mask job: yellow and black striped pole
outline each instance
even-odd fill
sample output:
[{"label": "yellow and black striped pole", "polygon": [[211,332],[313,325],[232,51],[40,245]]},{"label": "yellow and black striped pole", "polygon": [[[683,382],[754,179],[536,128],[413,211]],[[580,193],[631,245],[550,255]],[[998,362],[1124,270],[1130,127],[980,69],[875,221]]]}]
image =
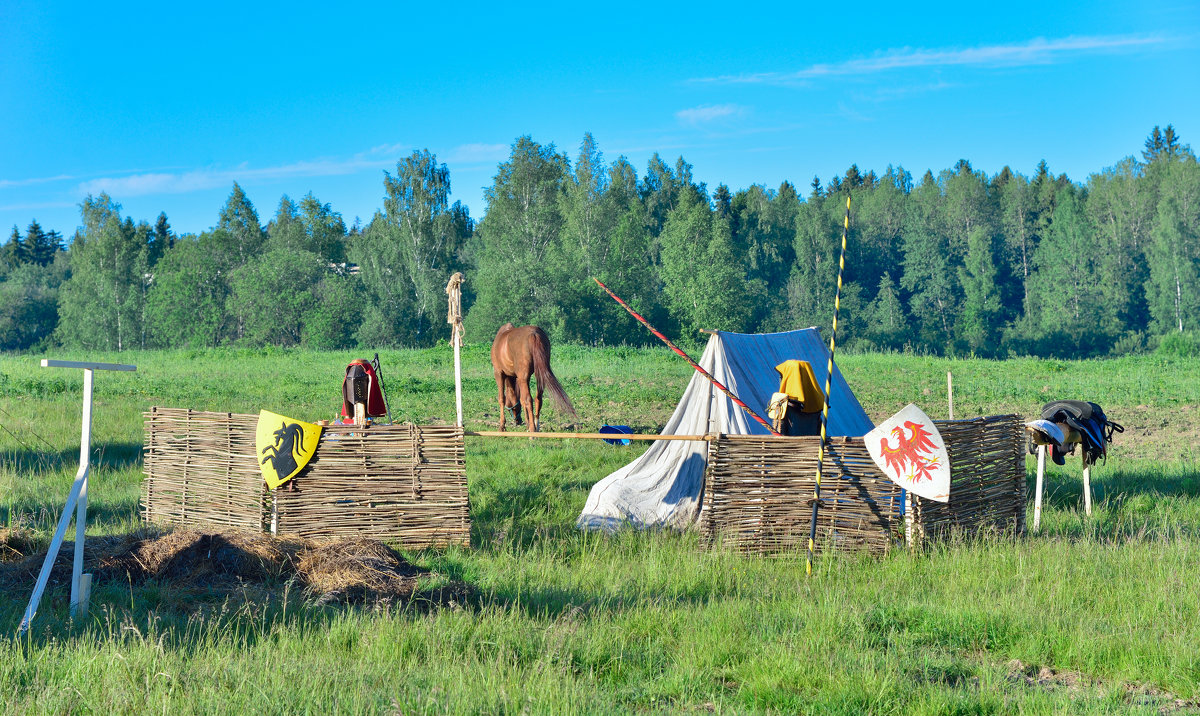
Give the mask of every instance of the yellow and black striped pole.
[{"label": "yellow and black striped pole", "polygon": [[831,397],[832,378],[834,369],[834,359],[840,302],[840,294],[844,269],[851,201],[849,193],[847,199],[842,237],[835,297],[834,311],[825,386],[825,399],[821,422],[814,493],[812,500],[812,512],[806,564],[806,575],[811,575],[816,535],[824,453],[827,440],[827,427]]}]

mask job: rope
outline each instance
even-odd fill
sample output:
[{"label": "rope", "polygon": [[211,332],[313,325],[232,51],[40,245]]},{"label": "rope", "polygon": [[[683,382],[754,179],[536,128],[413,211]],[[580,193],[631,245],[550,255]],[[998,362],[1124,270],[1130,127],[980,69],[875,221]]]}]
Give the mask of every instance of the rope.
[{"label": "rope", "polygon": [[452,337],[462,338],[464,331],[462,321],[463,317],[461,305],[462,285],[465,276],[460,272],[456,272],[451,277],[446,287],[445,291],[448,296],[448,306],[447,323],[453,325]]},{"label": "rope", "polygon": [[37,452],[37,451],[19,438],[16,434],[11,431],[0,422],[0,429],[2,429],[9,435],[19,444],[31,453]]},{"label": "rope", "polygon": [[851,202],[851,198],[848,193],[847,198],[835,295],[835,305],[830,342],[825,387],[825,403],[822,415],[814,492],[812,500],[812,513],[806,561],[806,575],[811,576],[816,533],[824,454],[827,441],[827,427],[831,398],[832,377],[834,368],[834,359],[840,302],[840,295],[844,270]]},{"label": "rope", "polygon": [[[30,427],[26,426],[26,430],[35,437],[37,438],[54,452],[58,453],[58,448],[56,448],[44,438]],[[33,449],[22,441],[14,434],[1,424],[0,426],[3,429],[23,446],[33,452]],[[2,413],[16,423],[20,422],[17,418],[0,407],[0,413]]]}]

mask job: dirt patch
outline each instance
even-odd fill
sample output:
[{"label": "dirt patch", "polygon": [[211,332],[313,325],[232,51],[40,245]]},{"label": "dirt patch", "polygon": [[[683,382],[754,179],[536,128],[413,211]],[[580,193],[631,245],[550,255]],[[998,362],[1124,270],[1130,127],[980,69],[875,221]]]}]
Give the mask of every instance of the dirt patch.
[{"label": "dirt patch", "polygon": [[1192,456],[1194,447],[1200,443],[1200,406],[1184,405],[1171,408],[1154,407],[1147,405],[1140,405],[1135,407],[1115,408],[1106,412],[1110,417],[1125,428],[1125,432],[1116,434],[1109,450],[1110,455],[1124,459],[1146,459],[1160,461],[1172,461]]},{"label": "dirt patch", "polygon": [[[1107,686],[1103,681],[1091,678],[1077,671],[1064,670],[1060,671],[1046,666],[1038,667],[1015,659],[1005,664],[1009,681],[1029,687],[1050,691],[1063,691],[1072,695],[1088,692],[1100,692]],[[1200,700],[1179,698],[1173,693],[1145,684],[1132,683],[1124,686],[1126,702],[1134,706],[1156,708],[1160,715],[1200,713]]]},{"label": "dirt patch", "polygon": [[[463,603],[471,591],[466,585],[454,583],[440,589],[418,591],[420,578],[435,576],[431,571],[408,563],[400,554],[383,543],[368,539],[316,541],[237,532],[206,533],[190,529],[161,534],[89,539],[84,569],[93,573],[96,585],[115,582],[133,587],[155,582],[180,598],[172,600],[185,609],[192,597],[201,596],[206,601],[236,598],[251,600],[269,599],[274,593],[298,587],[316,605],[361,603],[374,604],[405,603],[414,600],[435,604]],[[0,564],[0,590],[31,587],[45,557],[45,549],[16,561]],[[51,584],[64,584],[69,582],[73,547],[65,543],[51,573]]]}]

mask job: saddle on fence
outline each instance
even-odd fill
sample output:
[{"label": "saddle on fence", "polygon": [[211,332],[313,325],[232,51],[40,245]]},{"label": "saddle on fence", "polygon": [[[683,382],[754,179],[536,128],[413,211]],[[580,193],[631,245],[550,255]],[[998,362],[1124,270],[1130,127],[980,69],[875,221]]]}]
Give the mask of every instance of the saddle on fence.
[{"label": "saddle on fence", "polygon": [[347,367],[342,387],[342,405],[341,416],[346,417],[354,417],[354,404],[361,403],[365,404],[367,417],[383,417],[387,411],[378,377],[374,367],[368,360],[354,360]]},{"label": "saddle on fence", "polygon": [[818,386],[811,366],[807,361],[795,360],[788,360],[776,367],[781,377],[779,392],[772,396],[768,409],[768,416],[772,418],[774,429],[782,435],[793,436],[820,435],[820,413],[824,406],[824,394]]},{"label": "saddle on fence", "polygon": [[[1078,444],[1082,445],[1085,466],[1089,466],[1106,457],[1107,445],[1112,442],[1114,433],[1124,432],[1123,426],[1108,419],[1099,405],[1093,402],[1064,400],[1050,402],[1043,407],[1041,417],[1060,426],[1064,433],[1075,432],[1079,437]],[[1071,440],[1064,440],[1060,443],[1053,445],[1051,456],[1056,465],[1064,465],[1066,454],[1073,454],[1077,443]]]}]

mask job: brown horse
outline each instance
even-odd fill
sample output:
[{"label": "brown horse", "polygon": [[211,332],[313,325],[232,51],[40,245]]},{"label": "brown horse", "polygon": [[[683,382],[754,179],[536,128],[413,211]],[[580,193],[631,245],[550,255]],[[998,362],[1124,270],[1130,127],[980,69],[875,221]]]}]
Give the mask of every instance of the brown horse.
[{"label": "brown horse", "polygon": [[[498,330],[491,351],[491,360],[499,394],[498,399],[501,410],[500,430],[504,432],[506,423],[506,408],[512,408],[516,424],[521,425],[521,410],[523,406],[528,420],[530,432],[537,432],[540,427],[540,414],[544,388],[549,390],[557,405],[577,419],[574,408],[550,367],[550,342],[545,332],[538,326],[514,327],[512,323],[507,323]],[[530,394],[529,378],[536,375],[536,398]]]}]

